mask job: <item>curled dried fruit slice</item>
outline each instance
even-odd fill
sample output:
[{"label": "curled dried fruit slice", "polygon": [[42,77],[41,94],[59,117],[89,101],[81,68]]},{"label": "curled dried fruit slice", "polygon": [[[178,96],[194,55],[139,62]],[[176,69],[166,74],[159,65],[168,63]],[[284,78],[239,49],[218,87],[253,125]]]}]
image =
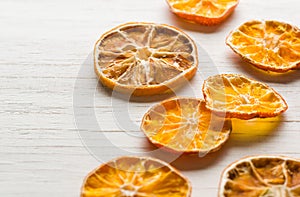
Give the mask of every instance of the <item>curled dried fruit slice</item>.
[{"label": "curled dried fruit slice", "polygon": [[176,197],[189,197],[191,194],[191,185],[189,181],[175,169],[165,162],[156,159],[141,157],[121,157],[102,165],[87,176],[81,190],[81,197],[147,197],[145,196],[167,197],[171,196]]},{"label": "curled dried fruit slice", "polygon": [[198,23],[206,25],[215,25],[220,23],[224,20],[232,13],[239,2],[239,0],[167,0],[169,6],[172,12],[181,17],[189,21]]},{"label": "curled dried fruit slice", "polygon": [[211,110],[217,113],[222,114],[226,113],[226,117],[233,118],[245,119],[249,119],[258,117],[262,118],[273,117],[277,116],[287,110],[288,107],[285,101],[276,91],[269,87],[267,85],[257,81],[249,79],[243,76],[235,74],[223,74],[210,77],[204,81],[203,88],[203,92],[206,102],[206,106]]},{"label": "curled dried fruit slice", "polygon": [[255,156],[253,157],[249,157],[236,162],[226,168],[222,175],[220,184],[219,193],[219,197],[267,197],[300,197],[300,160],[285,157],[277,156]]},{"label": "curled dried fruit slice", "polygon": [[137,96],[150,95],[165,93],[171,89],[175,88],[193,77],[196,71],[198,65],[197,50],[193,40],[183,32],[178,29],[169,26],[150,23],[128,23],[117,27],[104,34],[96,43],[94,51],[95,71],[103,84],[108,87],[117,91],[125,93],[130,93]]},{"label": "curled dried fruit slice", "polygon": [[231,131],[231,121],[214,115],[205,107],[205,103],[202,99],[186,98],[171,98],[173,99],[166,100],[152,107],[144,116],[142,121],[141,128],[150,141],[156,146],[165,148],[167,150],[180,153],[197,153],[204,155],[210,152],[217,151],[227,140]]},{"label": "curled dried fruit slice", "polygon": [[300,67],[300,30],[296,27],[286,23],[274,21],[250,21],[245,23],[235,30],[230,33],[226,40],[227,45],[231,47],[233,51],[239,55],[248,62],[261,69],[269,71],[278,72],[286,72],[290,70],[295,69]]}]

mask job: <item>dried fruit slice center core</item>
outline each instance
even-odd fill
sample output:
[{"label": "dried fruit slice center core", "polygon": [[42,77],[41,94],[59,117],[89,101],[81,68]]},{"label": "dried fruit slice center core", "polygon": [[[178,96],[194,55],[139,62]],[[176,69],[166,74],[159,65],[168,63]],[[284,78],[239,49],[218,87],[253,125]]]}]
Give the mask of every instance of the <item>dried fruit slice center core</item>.
[{"label": "dried fruit slice center core", "polygon": [[133,196],[137,195],[138,191],[139,188],[131,184],[125,184],[121,186],[120,189],[120,190],[122,194],[122,196],[135,197]]},{"label": "dried fruit slice center core", "polygon": [[280,40],[278,36],[274,35],[267,35],[263,40],[262,38],[263,43],[262,45],[267,48],[273,50],[277,48],[281,41]]},{"label": "dried fruit slice center core", "polygon": [[139,49],[138,50],[136,54],[136,58],[141,61],[149,61],[149,59],[152,54],[152,52],[146,47]]}]

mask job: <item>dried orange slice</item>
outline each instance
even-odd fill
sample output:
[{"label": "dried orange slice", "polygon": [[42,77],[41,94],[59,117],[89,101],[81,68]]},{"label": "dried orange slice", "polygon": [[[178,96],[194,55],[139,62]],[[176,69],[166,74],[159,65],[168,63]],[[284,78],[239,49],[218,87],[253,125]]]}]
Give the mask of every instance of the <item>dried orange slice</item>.
[{"label": "dried orange slice", "polygon": [[210,77],[204,81],[203,88],[203,92],[206,103],[207,108],[217,113],[222,114],[226,113],[226,117],[230,118],[249,119],[258,117],[261,118],[274,117],[286,111],[288,107],[284,99],[274,90],[266,85],[262,83],[245,77],[241,75],[233,74],[223,74]]},{"label": "dried orange slice", "polygon": [[95,71],[104,85],[119,92],[128,93],[138,96],[159,94],[168,92],[168,90],[175,88],[187,80],[192,78],[196,71],[198,64],[197,50],[194,42],[190,37],[180,30],[170,26],[150,23],[128,23],[117,27],[104,34],[96,43],[94,51],[94,57]]},{"label": "dried orange slice", "polygon": [[189,181],[175,169],[168,164],[162,161],[156,159],[140,157],[121,157],[102,165],[89,174],[85,180],[81,190],[81,197],[149,197],[189,197],[191,194],[191,185]]},{"label": "dried orange slice", "polygon": [[231,47],[233,51],[239,55],[248,62],[261,69],[269,71],[278,72],[286,72],[290,70],[295,69],[300,67],[300,30],[296,27],[286,23],[275,21],[250,21],[245,23],[235,30],[230,33],[226,40],[227,45]]},{"label": "dried orange slice", "polygon": [[300,197],[300,160],[285,157],[277,156],[255,156],[240,160],[227,167],[223,173],[221,180],[219,191],[219,197]]},{"label": "dried orange slice", "polygon": [[169,6],[172,12],[181,17],[189,21],[206,25],[215,25],[220,23],[226,19],[234,10],[238,4],[240,0],[167,0]]},{"label": "dried orange slice", "polygon": [[151,108],[144,116],[142,121],[141,128],[149,140],[155,145],[163,148],[169,151],[179,153],[198,153],[204,155],[210,152],[217,151],[227,140],[231,131],[231,121],[214,115],[205,107],[205,103],[202,99],[188,98],[179,98],[175,97],[164,101]]}]

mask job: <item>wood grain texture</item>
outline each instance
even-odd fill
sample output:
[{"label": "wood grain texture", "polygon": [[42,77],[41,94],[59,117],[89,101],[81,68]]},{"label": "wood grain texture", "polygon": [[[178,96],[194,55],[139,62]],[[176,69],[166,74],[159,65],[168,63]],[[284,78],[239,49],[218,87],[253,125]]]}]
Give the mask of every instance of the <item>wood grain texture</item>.
[{"label": "wood grain texture", "polygon": [[[55,0],[51,1],[29,0],[0,0],[0,123],[1,127],[0,138],[0,195],[8,197],[23,196],[50,196],[78,196],[82,182],[87,173],[98,166],[102,162],[124,153],[149,155],[164,159],[168,158],[167,154],[156,152],[141,134],[139,126],[142,116],[156,101],[139,102],[134,100],[129,102],[124,98],[113,94],[99,84],[93,70],[90,56],[95,42],[101,34],[119,24],[131,21],[147,21],[170,24],[181,28],[193,37],[206,52],[199,59],[200,63],[197,75],[192,81],[190,87],[179,90],[179,95],[202,97],[200,89],[204,79],[213,73],[239,73],[267,83],[284,96],[290,108],[280,119],[265,120],[263,129],[258,129],[256,121],[248,122],[235,122],[233,135],[223,149],[204,158],[183,156],[173,162],[174,166],[181,170],[193,183],[193,197],[204,196],[216,196],[220,174],[227,165],[242,157],[255,154],[278,154],[300,158],[300,105],[298,100],[300,95],[300,70],[279,76],[270,76],[246,64],[225,45],[225,38],[231,30],[247,20],[254,19],[274,19],[289,22],[299,27],[299,8],[300,4],[298,0],[275,0],[271,2],[258,0],[242,0],[233,15],[218,27],[206,27],[186,23],[169,12],[166,3],[162,0],[143,1],[139,0],[91,0],[87,1],[73,0]],[[130,122],[119,121],[124,109],[128,110],[130,115],[126,117]],[[89,118],[94,117],[98,125],[90,124]],[[83,75],[77,74],[83,69]],[[215,65],[211,64],[211,58]]]}]

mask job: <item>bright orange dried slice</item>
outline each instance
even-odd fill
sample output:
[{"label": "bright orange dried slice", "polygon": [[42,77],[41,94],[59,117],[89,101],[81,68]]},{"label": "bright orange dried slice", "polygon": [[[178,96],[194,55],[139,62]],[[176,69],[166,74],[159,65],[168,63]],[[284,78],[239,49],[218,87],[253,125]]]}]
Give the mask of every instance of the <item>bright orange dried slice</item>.
[{"label": "bright orange dried slice", "polygon": [[206,25],[215,25],[220,23],[226,19],[234,10],[238,4],[240,0],[167,0],[169,6],[172,12],[181,17],[189,21]]},{"label": "bright orange dried slice", "polygon": [[300,160],[286,157],[276,156],[255,156],[253,157],[249,157],[236,162],[226,168],[222,175],[220,184],[219,193],[219,197],[300,197]]},{"label": "bright orange dried slice", "polygon": [[165,162],[156,159],[141,157],[121,157],[102,165],[90,173],[85,180],[81,190],[81,197],[171,197],[189,197],[191,194],[191,185],[189,181],[175,169]]},{"label": "bright orange dried slice", "polygon": [[180,98],[176,97],[164,101],[151,108],[144,116],[142,121],[141,128],[151,143],[152,142],[156,146],[164,148],[165,150],[177,153],[198,153],[204,156],[205,155],[210,152],[217,151],[227,140],[231,132],[231,121],[214,115],[205,106],[204,100],[192,98]]},{"label": "bright orange dried slice", "polygon": [[245,23],[235,30],[230,33],[226,40],[227,45],[231,47],[233,51],[239,55],[248,62],[252,64],[258,68],[269,71],[278,72],[286,72],[300,67],[300,30],[296,27],[286,23],[275,21],[250,21]]},{"label": "bright orange dried slice", "polygon": [[215,112],[215,113],[224,114],[226,113],[226,117],[231,118],[247,119],[256,118],[263,118],[274,117],[286,111],[288,107],[284,99],[274,90],[265,84],[245,77],[241,75],[233,74],[223,74],[210,77],[204,81],[203,87],[203,91],[204,97],[206,101],[206,107]]},{"label": "bright orange dried slice", "polygon": [[129,93],[138,96],[161,94],[179,86],[186,81],[193,77],[196,71],[198,64],[197,50],[194,41],[186,34],[180,30],[167,25],[148,23],[127,23],[113,29],[104,34],[96,43],[94,51],[94,59],[95,71],[103,84],[110,88],[123,93]]}]

